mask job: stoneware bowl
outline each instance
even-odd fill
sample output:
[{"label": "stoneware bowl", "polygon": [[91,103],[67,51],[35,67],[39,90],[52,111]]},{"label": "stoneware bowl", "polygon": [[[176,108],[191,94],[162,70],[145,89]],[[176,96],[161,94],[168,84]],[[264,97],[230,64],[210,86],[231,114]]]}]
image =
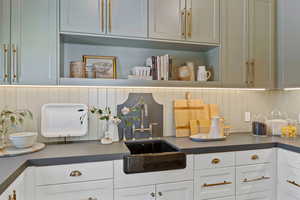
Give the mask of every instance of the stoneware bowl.
[{"label": "stoneware bowl", "polygon": [[12,143],[15,147],[19,149],[24,148],[28,148],[32,147],[35,143],[37,138],[37,133],[35,132],[18,132],[20,133],[15,133],[10,135],[9,137]]}]

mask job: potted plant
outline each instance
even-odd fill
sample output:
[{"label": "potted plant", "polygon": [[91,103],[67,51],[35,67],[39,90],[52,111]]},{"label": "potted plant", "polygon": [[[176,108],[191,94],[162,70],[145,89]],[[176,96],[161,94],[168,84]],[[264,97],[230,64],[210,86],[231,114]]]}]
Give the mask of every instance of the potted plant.
[{"label": "potted plant", "polygon": [[28,118],[33,119],[33,115],[32,115],[31,111],[27,110],[15,110],[15,111],[7,109],[5,109],[0,112],[0,149],[4,149],[7,145],[8,141],[8,136],[11,129],[18,126],[18,125],[22,125],[25,119]]}]

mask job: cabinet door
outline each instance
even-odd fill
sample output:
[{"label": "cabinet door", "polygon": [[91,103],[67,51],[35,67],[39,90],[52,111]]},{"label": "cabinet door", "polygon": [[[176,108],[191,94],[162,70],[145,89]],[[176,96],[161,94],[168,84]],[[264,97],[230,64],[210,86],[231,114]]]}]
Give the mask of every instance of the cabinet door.
[{"label": "cabinet door", "polygon": [[147,186],[143,187],[137,187],[133,188],[119,189],[115,190],[115,200],[155,200],[155,186]]},{"label": "cabinet door", "polygon": [[60,31],[65,32],[76,32],[80,33],[101,34],[105,34],[105,0],[60,0]]},{"label": "cabinet door", "polygon": [[9,57],[10,37],[10,21],[11,23],[10,14],[10,0],[1,0],[0,3],[0,84],[5,84],[9,83],[9,76],[8,78],[9,70],[9,65],[10,65],[9,61],[10,61]]},{"label": "cabinet door", "polygon": [[156,194],[157,200],[193,200],[193,182],[191,181],[186,181],[188,182],[184,182],[165,184],[161,184],[156,186]]},{"label": "cabinet door", "polygon": [[177,40],[186,40],[185,34],[185,30],[186,16],[185,18],[186,0],[149,0],[149,37],[152,38],[162,39]]},{"label": "cabinet door", "polygon": [[221,55],[222,77],[223,85],[230,87],[247,87],[247,75],[248,48],[249,43],[248,36],[248,0],[227,0],[225,1],[221,1],[221,21],[222,19],[221,26],[222,31],[221,38]]},{"label": "cabinet door", "polygon": [[12,0],[12,15],[11,54],[11,66],[12,84],[40,85],[47,84],[57,84],[57,69],[58,65],[57,60],[57,47],[58,43],[57,22],[57,1],[49,0],[26,0],[26,2],[22,0]]},{"label": "cabinet door", "polygon": [[275,4],[274,0],[249,0],[250,32],[250,71],[251,81],[253,81],[251,84],[255,87],[270,88],[274,87],[275,79],[275,21],[274,22],[275,14]]},{"label": "cabinet door", "polygon": [[[253,199],[258,200],[273,200],[271,192],[262,192],[258,193],[248,194],[245,195],[237,196],[236,200],[255,200]],[[289,200],[291,199],[286,199]],[[284,200],[283,198],[282,200]]]},{"label": "cabinet door", "polygon": [[187,36],[187,40],[196,42],[207,43],[211,43],[215,44],[219,43],[220,33],[219,28],[220,30],[220,0],[187,0],[187,23],[186,28]]},{"label": "cabinet door", "polygon": [[37,187],[36,192],[37,198],[35,199],[50,200],[86,200],[90,199],[107,200],[113,200],[113,181],[111,180],[108,180],[104,181],[96,181],[77,183],[56,185],[42,186]]},{"label": "cabinet door", "polygon": [[300,48],[300,28],[298,20],[300,16],[300,0],[278,0],[277,3],[278,7],[277,11],[278,21],[277,25],[278,29],[278,72],[278,76],[280,87],[300,87],[300,81],[299,77],[300,71],[299,65],[300,59],[298,52]]},{"label": "cabinet door", "polygon": [[125,36],[138,37],[147,38],[148,30],[147,32],[148,16],[148,4],[147,0],[132,0],[128,1],[120,0],[108,0],[108,32],[110,35]]}]

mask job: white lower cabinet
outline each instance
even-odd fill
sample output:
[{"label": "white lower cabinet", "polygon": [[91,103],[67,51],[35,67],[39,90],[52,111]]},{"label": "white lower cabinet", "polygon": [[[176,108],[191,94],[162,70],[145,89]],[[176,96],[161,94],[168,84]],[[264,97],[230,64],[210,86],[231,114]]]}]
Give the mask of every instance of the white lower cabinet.
[{"label": "white lower cabinet", "polygon": [[235,168],[233,167],[231,168],[225,168],[215,169],[203,170],[195,171],[194,188],[194,196],[195,200],[200,200],[218,198],[229,196],[234,196],[235,194]]},{"label": "white lower cabinet", "polygon": [[105,180],[101,181],[94,181],[78,183],[64,184],[44,186],[38,186],[36,189],[36,200],[41,200],[39,199],[46,200],[113,200],[113,181],[111,180]]},{"label": "white lower cabinet", "polygon": [[7,189],[2,195],[1,193],[0,200],[10,200],[14,198],[14,196],[16,200],[25,200],[24,195],[25,197],[25,190],[24,192],[25,183],[24,174],[21,174]]},{"label": "white lower cabinet", "polygon": [[[272,193],[270,192],[258,192],[260,193],[249,194],[237,196],[236,200],[274,200],[272,196]],[[289,199],[281,199],[284,200],[291,200]]]},{"label": "white lower cabinet", "polygon": [[154,185],[153,186],[137,187],[131,188],[119,189],[115,191],[115,200],[193,200],[193,182],[191,181],[188,181],[184,182],[174,183]]}]

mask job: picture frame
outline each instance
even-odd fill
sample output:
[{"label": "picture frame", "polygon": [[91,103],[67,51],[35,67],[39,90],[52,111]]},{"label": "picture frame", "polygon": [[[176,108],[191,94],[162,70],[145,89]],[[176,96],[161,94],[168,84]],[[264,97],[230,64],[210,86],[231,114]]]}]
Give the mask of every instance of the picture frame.
[{"label": "picture frame", "polygon": [[94,72],[94,76],[95,78],[104,79],[115,79],[117,78],[116,63],[116,57],[112,56],[94,56],[84,55],[83,57],[83,61],[86,67],[93,67]]}]

